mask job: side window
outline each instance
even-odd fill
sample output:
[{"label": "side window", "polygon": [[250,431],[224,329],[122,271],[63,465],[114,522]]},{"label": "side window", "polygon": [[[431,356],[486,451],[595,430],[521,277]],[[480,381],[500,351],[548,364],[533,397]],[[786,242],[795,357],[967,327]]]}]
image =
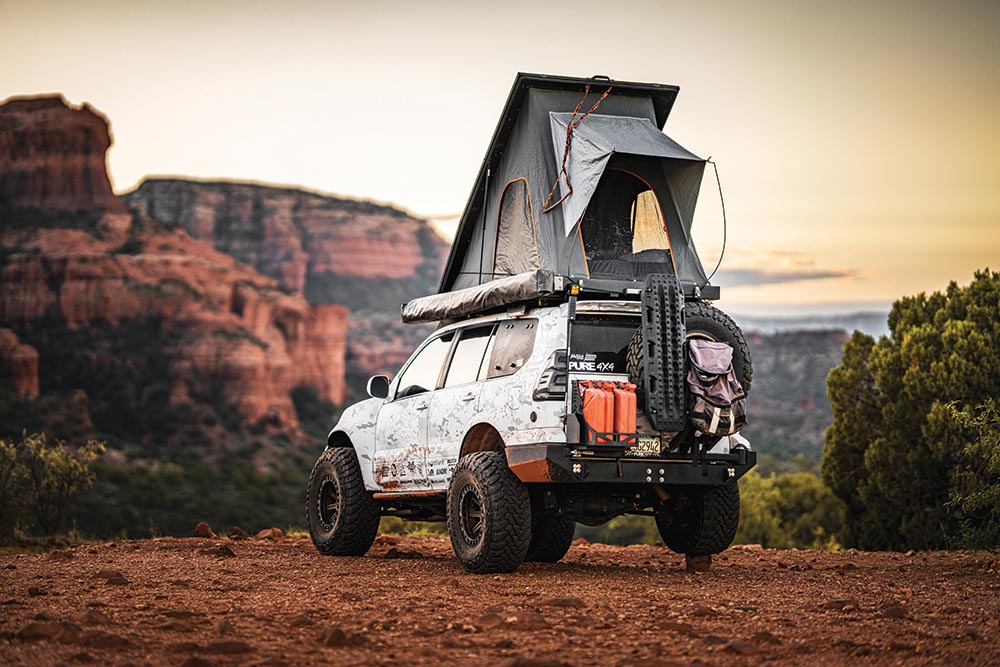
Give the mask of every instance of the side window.
[{"label": "side window", "polygon": [[472,327],[462,330],[445,379],[444,386],[450,387],[475,382],[479,377],[480,368],[493,331],[493,325],[488,326]]},{"label": "side window", "polygon": [[490,358],[490,364],[488,372],[488,378],[500,377],[513,374],[526,363],[532,352],[537,326],[537,320],[516,320],[499,323]]},{"label": "side window", "polygon": [[428,342],[402,373],[397,384],[396,398],[400,398],[414,395],[435,389],[443,363],[448,353],[454,336],[453,331]]}]

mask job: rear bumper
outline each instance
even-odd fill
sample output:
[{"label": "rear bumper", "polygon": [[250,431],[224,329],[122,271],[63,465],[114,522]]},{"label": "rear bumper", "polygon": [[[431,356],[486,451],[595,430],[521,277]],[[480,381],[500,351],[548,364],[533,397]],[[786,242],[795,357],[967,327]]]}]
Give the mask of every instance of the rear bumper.
[{"label": "rear bumper", "polygon": [[522,482],[533,483],[641,484],[687,486],[716,486],[745,475],[756,463],[756,452],[740,448],[728,454],[677,455],[643,458],[604,456],[585,453],[567,444],[540,443],[508,446],[506,451],[509,467]]}]

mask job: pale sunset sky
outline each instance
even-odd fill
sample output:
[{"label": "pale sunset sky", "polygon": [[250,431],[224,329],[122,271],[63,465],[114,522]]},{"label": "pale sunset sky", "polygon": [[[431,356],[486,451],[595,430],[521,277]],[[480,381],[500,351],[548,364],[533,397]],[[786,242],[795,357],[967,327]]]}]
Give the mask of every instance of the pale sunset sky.
[{"label": "pale sunset sky", "polygon": [[[729,222],[727,255],[716,281],[723,289],[723,307],[735,312],[782,314],[885,308],[900,295],[945,288],[950,279],[967,284],[976,268],[1000,268],[1000,2],[819,2],[520,2],[26,2],[0,0],[0,97],[60,92],[72,103],[88,102],[109,117],[115,138],[108,162],[116,191],[128,191],[149,174],[275,182],[397,204],[447,229],[464,205],[510,86],[518,71],[671,83],[682,88],[665,132],[699,155],[714,157],[722,177]],[[704,190],[696,240],[709,271],[717,259],[722,235],[713,180]]]}]

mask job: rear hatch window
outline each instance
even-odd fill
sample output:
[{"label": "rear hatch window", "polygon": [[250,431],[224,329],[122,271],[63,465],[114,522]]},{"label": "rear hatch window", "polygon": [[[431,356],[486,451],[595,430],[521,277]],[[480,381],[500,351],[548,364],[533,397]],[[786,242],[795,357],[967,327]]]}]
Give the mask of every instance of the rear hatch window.
[{"label": "rear hatch window", "polygon": [[580,315],[572,325],[570,347],[568,359],[568,368],[571,373],[594,373],[627,374],[626,357],[629,343],[640,325],[639,317],[616,317]]}]

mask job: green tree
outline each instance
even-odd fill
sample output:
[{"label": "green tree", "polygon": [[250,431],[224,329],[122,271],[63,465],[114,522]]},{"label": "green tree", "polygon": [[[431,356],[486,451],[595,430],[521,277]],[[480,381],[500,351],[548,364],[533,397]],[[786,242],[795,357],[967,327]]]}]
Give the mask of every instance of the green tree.
[{"label": "green tree", "polygon": [[846,511],[844,505],[822,482],[816,475],[808,472],[798,472],[764,476],[753,470],[740,480],[741,500],[741,516],[736,542],[760,544],[767,548],[830,548],[838,546],[835,536],[842,530]]},{"label": "green tree", "polygon": [[23,502],[21,490],[22,482],[22,474],[17,464],[17,450],[14,443],[0,439],[0,544],[10,542],[15,535],[23,509]]},{"label": "green tree", "polygon": [[846,507],[823,483],[817,475],[807,472],[795,472],[776,475],[773,479],[774,485],[779,497],[777,510],[782,530],[790,547],[809,548],[829,548],[838,546],[836,535],[843,530],[846,514]]},{"label": "green tree", "polygon": [[973,435],[964,447],[961,454],[964,464],[955,475],[949,507],[957,513],[960,530],[960,542],[962,546],[975,547],[995,547],[1000,544],[1000,412],[996,400],[990,399],[979,406],[977,410],[960,411],[953,405],[949,406],[952,419],[961,427],[968,429]]},{"label": "green tree", "polygon": [[90,465],[104,449],[104,443],[92,441],[72,452],[62,441],[49,446],[45,434],[41,433],[24,437],[17,447],[17,464],[22,470],[19,476],[23,479],[24,505],[31,511],[38,527],[44,535],[53,535],[62,523],[70,500],[75,492],[82,486],[90,487],[95,479]]},{"label": "green tree", "polygon": [[778,509],[780,495],[772,477],[766,477],[753,470],[740,480],[741,511],[739,525],[736,538],[737,543],[759,544],[767,548],[781,548],[789,546],[782,528]]},{"label": "green tree", "polygon": [[976,421],[984,412],[988,400],[1000,392],[1000,274],[983,270],[964,288],[952,282],[944,292],[903,298],[895,303],[889,317],[890,335],[876,342],[857,332],[846,345],[842,364],[831,371],[827,385],[835,421],[826,434],[822,472],[824,481],[848,506],[846,542],[865,548],[941,548],[958,544],[971,529],[969,515],[962,514],[961,481],[966,480],[974,459],[988,458],[989,439],[976,451],[969,450]]}]

